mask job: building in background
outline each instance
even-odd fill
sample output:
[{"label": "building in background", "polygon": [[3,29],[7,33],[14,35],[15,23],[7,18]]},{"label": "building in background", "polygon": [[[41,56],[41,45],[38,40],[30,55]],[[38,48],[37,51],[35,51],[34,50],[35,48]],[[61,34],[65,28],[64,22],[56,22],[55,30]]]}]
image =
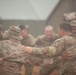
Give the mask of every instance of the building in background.
[{"label": "building in background", "polygon": [[3,26],[4,30],[9,29],[7,28],[11,25],[20,25],[22,24],[27,25],[25,24],[30,25],[30,33],[34,36],[36,37],[37,36],[44,33],[44,29],[45,25],[48,25],[49,24],[53,26],[54,27],[54,31],[57,32],[57,28],[58,24],[59,24],[64,21],[64,19],[63,14],[66,13],[76,11],[76,0],[5,0],[7,1],[3,0],[0,0],[0,15],[1,21],[0,21]]}]

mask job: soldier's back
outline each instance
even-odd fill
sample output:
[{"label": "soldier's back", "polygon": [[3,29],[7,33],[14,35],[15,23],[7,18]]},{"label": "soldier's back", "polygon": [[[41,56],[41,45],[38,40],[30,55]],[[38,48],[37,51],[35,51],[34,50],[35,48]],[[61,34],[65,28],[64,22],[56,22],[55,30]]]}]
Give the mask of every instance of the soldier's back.
[{"label": "soldier's back", "polygon": [[[14,42],[12,42],[9,40],[3,40],[5,41],[1,41],[0,44],[0,57],[3,58],[3,61],[1,65],[0,66],[1,72],[0,70],[0,75],[20,75],[21,74],[20,71],[22,64],[18,62],[13,62],[12,59],[14,58],[15,59],[16,58],[15,53],[17,51],[14,51],[19,48],[17,48],[18,44],[17,42],[17,46]],[[16,48],[17,49],[15,49],[15,48]]]}]

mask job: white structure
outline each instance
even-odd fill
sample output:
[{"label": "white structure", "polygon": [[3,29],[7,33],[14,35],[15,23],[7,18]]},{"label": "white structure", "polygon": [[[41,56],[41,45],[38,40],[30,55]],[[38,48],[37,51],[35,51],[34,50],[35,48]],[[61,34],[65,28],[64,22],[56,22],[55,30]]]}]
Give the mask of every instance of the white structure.
[{"label": "white structure", "polygon": [[52,14],[52,12],[55,8],[59,2],[61,0],[0,0],[0,16],[2,20],[8,20],[12,19],[10,20],[15,19],[20,20],[18,19],[22,20],[20,19],[25,20],[46,20],[47,18],[50,14],[51,12]]}]

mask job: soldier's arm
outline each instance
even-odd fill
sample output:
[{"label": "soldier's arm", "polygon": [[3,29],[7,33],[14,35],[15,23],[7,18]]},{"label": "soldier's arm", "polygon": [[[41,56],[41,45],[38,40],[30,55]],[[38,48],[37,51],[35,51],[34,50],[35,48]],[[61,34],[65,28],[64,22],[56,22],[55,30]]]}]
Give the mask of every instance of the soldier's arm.
[{"label": "soldier's arm", "polygon": [[65,46],[64,39],[60,39],[56,40],[51,46],[41,48],[33,47],[34,48],[30,47],[24,48],[30,53],[40,55],[52,56],[61,55],[61,54],[63,51]]},{"label": "soldier's arm", "polygon": [[56,52],[56,48],[54,47],[52,47],[48,46],[50,47],[38,48],[37,47],[35,48],[36,47],[32,48],[32,52],[33,54],[42,55],[51,56],[55,54]]}]

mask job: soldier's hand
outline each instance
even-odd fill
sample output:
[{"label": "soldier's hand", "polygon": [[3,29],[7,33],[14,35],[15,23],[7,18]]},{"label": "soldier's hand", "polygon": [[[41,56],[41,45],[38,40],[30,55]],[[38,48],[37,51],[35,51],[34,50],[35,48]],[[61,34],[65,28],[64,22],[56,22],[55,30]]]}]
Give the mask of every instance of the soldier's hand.
[{"label": "soldier's hand", "polygon": [[69,51],[64,51],[61,55],[63,60],[70,59],[71,59],[72,55],[73,54]]},{"label": "soldier's hand", "polygon": [[23,50],[28,53],[31,54],[32,54],[32,47],[26,46],[27,47],[22,47],[22,51]]},{"label": "soldier's hand", "polygon": [[0,64],[2,64],[3,60],[4,59],[0,58]]}]

